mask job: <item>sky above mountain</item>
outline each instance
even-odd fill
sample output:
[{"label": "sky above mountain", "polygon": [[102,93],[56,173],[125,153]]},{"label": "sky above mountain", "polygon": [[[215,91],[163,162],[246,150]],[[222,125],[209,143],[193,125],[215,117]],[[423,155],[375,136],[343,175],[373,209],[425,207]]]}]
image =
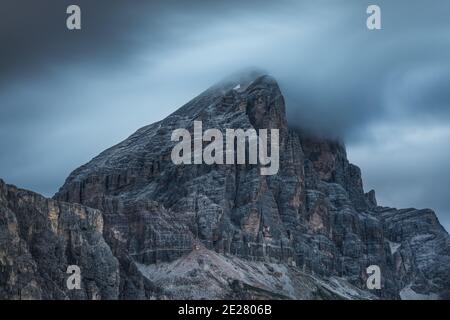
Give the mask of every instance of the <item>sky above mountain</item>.
[{"label": "sky above mountain", "polygon": [[[430,207],[435,209],[443,225],[450,230],[450,198],[447,193],[450,182],[450,19],[450,1],[436,0],[432,3],[423,0],[279,1],[191,1],[47,0],[2,0],[0,7],[0,149],[0,177],[6,181],[51,197],[70,172],[105,149],[127,137],[138,128],[163,118],[222,78],[235,71],[249,67],[263,68],[277,79],[286,98],[289,124],[324,136],[342,138],[346,143],[350,160],[361,167],[366,190],[376,189],[380,204],[398,207]],[[71,3],[81,6],[82,30],[69,32],[66,27],[66,9]],[[370,31],[366,28],[366,8],[371,3],[381,7],[382,30]]]}]

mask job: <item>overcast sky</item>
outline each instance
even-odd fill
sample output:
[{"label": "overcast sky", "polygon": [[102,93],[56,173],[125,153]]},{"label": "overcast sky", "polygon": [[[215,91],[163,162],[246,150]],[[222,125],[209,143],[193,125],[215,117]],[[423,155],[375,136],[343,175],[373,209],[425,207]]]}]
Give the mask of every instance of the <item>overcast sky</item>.
[{"label": "overcast sky", "polygon": [[[450,0],[389,0],[271,1],[190,1],[48,0],[0,0],[0,177],[9,182],[51,197],[72,170],[83,164],[103,150],[120,141],[139,128],[163,118],[228,74],[246,67],[260,67],[277,78],[287,100],[288,120],[291,126],[305,128],[327,136],[343,138],[346,143],[350,160],[361,167],[366,190],[376,189],[379,204],[397,207],[435,208],[443,226],[450,230],[450,124]],[[66,6],[77,3],[82,9],[82,31],[66,30]],[[381,6],[382,30],[370,31],[366,28],[366,8],[370,3]]]}]

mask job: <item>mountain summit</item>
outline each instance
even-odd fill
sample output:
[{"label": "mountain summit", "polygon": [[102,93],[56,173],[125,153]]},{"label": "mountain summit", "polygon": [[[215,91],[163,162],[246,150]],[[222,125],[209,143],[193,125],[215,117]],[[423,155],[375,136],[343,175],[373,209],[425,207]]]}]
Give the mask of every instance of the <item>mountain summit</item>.
[{"label": "mountain summit", "polygon": [[[271,76],[254,73],[229,78],[210,88],[163,120],[140,129],[127,139],[105,151],[70,174],[65,183],[54,197],[55,203],[76,203],[102,213],[102,235],[117,263],[117,272],[120,276],[120,286],[116,298],[278,298],[311,299],[344,298],[353,299],[450,298],[450,238],[431,210],[397,209],[378,206],[374,191],[364,193],[360,168],[348,162],[344,145],[339,142],[306,135],[289,128],[285,113],[285,101],[276,80]],[[173,130],[183,128],[192,132],[195,121],[202,121],[203,129],[279,129],[279,172],[270,176],[260,175],[260,164],[219,164],[175,165],[171,160],[171,152],[176,142],[170,141]],[[367,267],[377,265],[381,272],[381,289],[368,290],[366,283],[368,276]],[[12,207],[7,191],[1,201]],[[103,290],[109,294],[115,290]]]}]

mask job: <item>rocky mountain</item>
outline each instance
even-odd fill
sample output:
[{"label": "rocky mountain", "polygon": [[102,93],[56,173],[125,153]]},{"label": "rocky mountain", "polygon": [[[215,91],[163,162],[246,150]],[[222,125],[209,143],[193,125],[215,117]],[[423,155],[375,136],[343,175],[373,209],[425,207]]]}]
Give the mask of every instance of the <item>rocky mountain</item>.
[{"label": "rocky mountain", "polygon": [[[78,204],[68,204],[45,198],[32,192],[21,190],[6,184],[0,179],[0,299],[108,299],[117,298],[119,291],[119,264],[102,236],[104,225],[102,213],[95,209],[88,208]],[[78,265],[83,272],[83,285],[80,290],[69,290],[67,284],[68,277],[67,270],[69,265]]]},{"label": "rocky mountain", "polygon": [[[275,79],[258,73],[248,73],[227,79],[212,87],[163,120],[140,129],[126,140],[107,150],[72,173],[52,200],[8,186],[2,186],[0,237],[0,267],[8,271],[0,277],[0,295],[9,298],[21,298],[16,293],[25,290],[24,296],[36,298],[47,296],[57,298],[111,298],[134,299],[159,298],[196,298],[391,299],[450,299],[450,237],[431,210],[397,209],[378,206],[374,191],[364,193],[360,168],[348,162],[344,145],[340,142],[316,137],[289,128],[285,113],[285,100]],[[203,129],[279,129],[279,172],[274,175],[261,175],[260,164],[173,164],[170,153],[176,142],[170,141],[173,130],[181,128],[193,131],[194,121],[202,121]],[[68,262],[89,271],[88,282],[79,293],[58,292]],[[381,289],[368,290],[366,268],[375,264],[381,269]],[[17,270],[24,259],[28,264],[26,276]],[[41,279],[48,279],[57,284],[47,290],[41,289],[49,284]]]}]

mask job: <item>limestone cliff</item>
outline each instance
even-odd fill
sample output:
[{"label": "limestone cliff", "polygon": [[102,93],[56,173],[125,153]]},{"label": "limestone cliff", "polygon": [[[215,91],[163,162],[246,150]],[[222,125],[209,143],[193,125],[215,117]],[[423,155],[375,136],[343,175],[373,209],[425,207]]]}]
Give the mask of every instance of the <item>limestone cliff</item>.
[{"label": "limestone cliff", "polygon": [[[378,206],[374,191],[364,192],[360,168],[348,162],[344,145],[340,142],[315,137],[290,129],[286,118],[284,98],[275,78],[259,74],[247,74],[243,76],[229,78],[212,87],[163,120],[140,129],[124,141],[103,152],[91,161],[72,172],[52,201],[37,197],[42,204],[37,205],[35,200],[25,207],[7,191],[2,204],[3,232],[11,238],[4,248],[13,248],[9,243],[23,246],[27,257],[37,265],[45,254],[32,248],[39,245],[40,237],[29,237],[38,224],[51,236],[46,241],[65,248],[75,240],[66,235],[78,231],[76,239],[86,239],[69,247],[90,252],[91,262],[100,261],[109,264],[104,266],[97,262],[90,277],[103,298],[204,298],[209,294],[211,298],[295,298],[299,299],[342,298],[450,298],[450,238],[431,210],[395,209]],[[194,121],[202,121],[204,129],[280,129],[280,168],[277,175],[265,176],[260,174],[260,165],[246,164],[200,165],[174,165],[170,156],[175,142],[171,142],[172,130],[183,128],[192,131]],[[366,267],[377,264],[381,268],[382,290],[366,289]],[[19,267],[22,256],[15,252],[2,250],[1,263],[10,267],[9,274]],[[75,254],[51,249],[57,256],[55,269],[61,270],[63,264],[58,263],[72,258]],[[42,284],[34,268],[29,267],[27,279],[35,280],[36,293]],[[56,223],[53,211],[55,206],[69,217]],[[94,234],[101,243],[101,254],[91,247]],[[97,277],[96,269],[111,268],[108,277]],[[117,277],[110,277],[116,271],[120,273],[120,286],[117,294]],[[18,299],[18,294],[8,291],[2,295]],[[88,235],[82,225],[92,226],[92,230]],[[91,291],[86,291],[82,297],[90,298]],[[44,215],[37,221],[34,212]],[[52,292],[52,297],[66,297]],[[97,226],[103,221],[103,232]],[[51,279],[56,273],[45,273]],[[206,291],[205,282],[212,283]],[[101,240],[102,233],[107,245]]]},{"label": "limestone cliff", "polygon": [[[0,299],[113,299],[119,296],[119,265],[102,236],[104,228],[102,215],[100,211],[77,204],[71,204],[45,198],[35,193],[19,189],[0,181]],[[67,270],[69,265],[77,265],[81,270],[82,280],[81,290],[69,290],[67,283],[68,277]]]}]

